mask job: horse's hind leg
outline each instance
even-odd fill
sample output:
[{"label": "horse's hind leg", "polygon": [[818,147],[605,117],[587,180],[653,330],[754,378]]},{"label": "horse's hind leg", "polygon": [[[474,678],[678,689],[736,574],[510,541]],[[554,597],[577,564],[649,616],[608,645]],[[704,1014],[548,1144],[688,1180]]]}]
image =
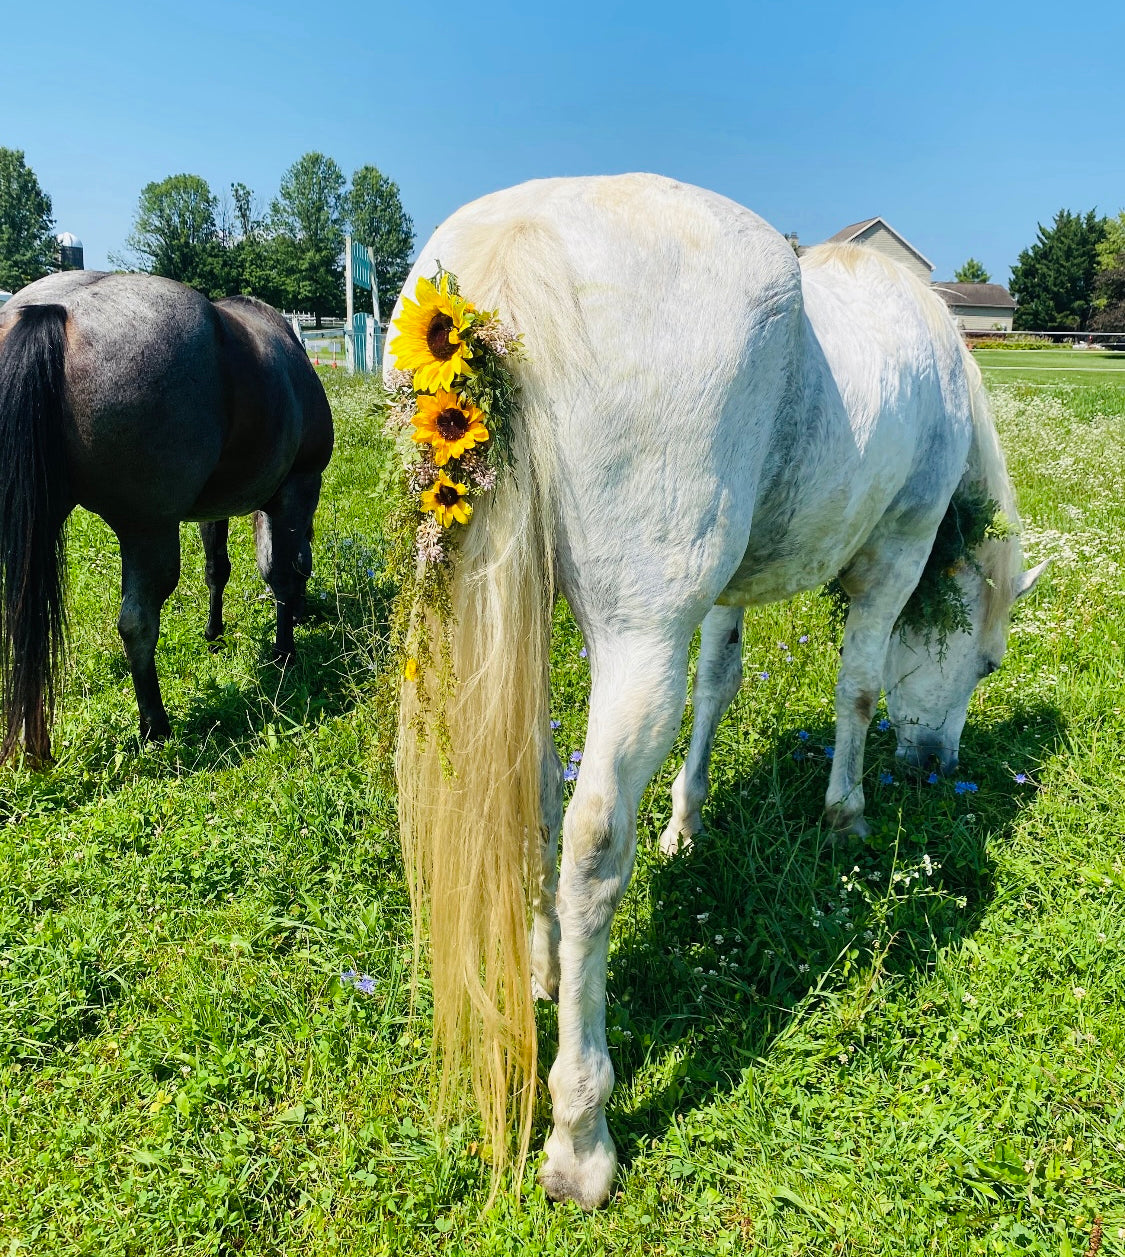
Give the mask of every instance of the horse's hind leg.
[{"label": "horse's hind leg", "polygon": [[275,597],[277,618],[273,660],[279,663],[290,663],[295,657],[293,626],[303,607],[305,587],[311,572],[312,559],[311,552],[312,522],[320,494],[321,476],[317,474],[291,475],[261,511],[255,513],[254,520],[258,567]]},{"label": "horse's hind leg", "polygon": [[205,557],[205,577],[209,595],[209,614],[203,637],[207,642],[214,643],[224,635],[223,610],[223,597],[231,572],[228,550],[229,519],[199,523],[199,529]]},{"label": "horse's hind leg", "polygon": [[588,636],[593,676],[588,735],[575,791],[565,816],[558,902],[560,924],[559,1053],[549,1075],[555,1126],[546,1144],[547,1160],[539,1175],[547,1193],[556,1200],[573,1200],[590,1210],[607,1199],[617,1160],[603,1110],[615,1081],[605,1034],[605,981],[611,920],[632,872],[636,839],[636,813],[641,793],[666,756],[677,731],[685,702],[688,629],[675,641],[646,638],[601,642]]},{"label": "horse's hind leg", "polygon": [[128,658],[139,710],[141,739],[160,740],[170,736],[170,726],[162,700],[155,665],[155,652],[159,632],[161,608],[179,580],[180,558],[178,525],[173,524],[162,530],[143,534],[119,534],[122,565],[122,598],[118,627]]},{"label": "horse's hind leg", "polygon": [[693,725],[689,753],[672,787],[673,810],[671,819],[660,841],[661,850],[670,856],[690,845],[692,837],[702,830],[701,807],[707,796],[709,763],[718,724],[738,691],[742,680],[742,629],[744,610],[738,607],[715,606],[702,623],[700,650],[692,690]]}]

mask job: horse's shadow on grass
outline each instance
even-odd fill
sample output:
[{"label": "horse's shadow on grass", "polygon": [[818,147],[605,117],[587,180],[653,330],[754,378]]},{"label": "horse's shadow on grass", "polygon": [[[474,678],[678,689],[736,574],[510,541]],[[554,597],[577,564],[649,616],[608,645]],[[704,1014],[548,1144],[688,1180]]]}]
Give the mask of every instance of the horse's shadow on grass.
[{"label": "horse's shadow on grass", "polygon": [[[810,762],[794,761],[793,749],[831,741],[831,728],[814,731],[806,745],[783,733],[744,778],[716,782],[705,817],[709,830],[687,851],[667,861],[642,851],[635,886],[625,904],[609,966],[607,1032],[619,1084],[607,1117],[625,1165],[688,1111],[735,1090],[746,1067],[762,1062],[798,1017],[848,991],[857,970],[921,983],[942,951],[975,933],[995,893],[994,866],[985,842],[1002,843],[1033,788],[1013,781],[1016,767],[1046,761],[1058,745],[1066,722],[1056,708],[1042,705],[962,740],[963,763],[979,768],[978,791],[957,793],[952,782],[901,782],[877,791],[878,763],[890,759],[893,734],[869,748],[868,799],[869,838],[832,834],[818,819],[828,769],[822,753]],[[554,1051],[554,1022],[544,1025],[544,1059]]]},{"label": "horse's shadow on grass", "polygon": [[[283,667],[272,661],[273,619],[243,625],[242,632],[250,637],[253,662],[239,680],[222,681],[210,675],[191,679],[186,655],[198,656],[201,673],[209,650],[199,627],[177,635],[167,648],[177,653],[180,670],[190,677],[168,704],[173,735],[164,743],[144,744],[134,730],[124,734],[116,724],[82,732],[81,742],[69,747],[65,760],[80,760],[82,782],[62,763],[68,807],[101,793],[109,782],[233,769],[268,747],[274,749],[320,721],[342,717],[366,700],[385,660],[386,611],[332,606],[331,611],[312,606],[297,630],[295,660]],[[122,682],[127,684],[128,671],[123,657],[111,661]],[[222,639],[212,648],[218,653],[236,648]],[[130,718],[136,719],[136,706],[130,701]]]}]

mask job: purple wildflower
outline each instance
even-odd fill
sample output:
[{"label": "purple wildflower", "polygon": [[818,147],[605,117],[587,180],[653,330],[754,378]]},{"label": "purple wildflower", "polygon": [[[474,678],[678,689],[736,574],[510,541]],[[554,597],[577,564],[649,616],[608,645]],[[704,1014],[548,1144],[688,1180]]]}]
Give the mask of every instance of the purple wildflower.
[{"label": "purple wildflower", "polygon": [[927,783],[932,785],[937,783],[939,779],[937,772],[931,772],[926,779]]},{"label": "purple wildflower", "polygon": [[577,765],[568,765],[565,769],[563,775],[563,780],[567,782],[573,782],[577,780],[578,774],[578,769]]},{"label": "purple wildflower", "polygon": [[556,719],[550,719],[550,728],[553,730],[558,730],[561,726],[561,721]]},{"label": "purple wildflower", "polygon": [[376,987],[376,983],[374,978],[368,975],[364,975],[356,981],[355,985],[357,990],[366,995],[374,994]]},{"label": "purple wildflower", "polygon": [[959,781],[954,783],[954,790],[956,794],[974,793],[978,791],[978,784],[967,781]]},{"label": "purple wildflower", "polygon": [[1026,784],[1029,779],[1026,773],[1021,772],[1016,774],[1014,779],[1017,784]]},{"label": "purple wildflower", "polygon": [[800,761],[806,758],[806,754],[803,750],[797,749],[792,752],[792,756],[795,760]]},{"label": "purple wildflower", "polygon": [[801,741],[808,741],[810,737],[808,731],[802,729],[798,731],[797,736]]},{"label": "purple wildflower", "polygon": [[571,763],[577,764],[582,761],[582,750],[574,750],[569,757]]},{"label": "purple wildflower", "polygon": [[587,648],[584,645],[579,652],[579,658],[583,659],[587,658],[588,654]]},{"label": "purple wildflower", "polygon": [[884,771],[880,775],[879,780],[880,784],[885,785],[893,784],[894,780],[892,772]]},{"label": "purple wildflower", "polygon": [[347,984],[356,980],[359,975],[354,969],[350,969],[341,973],[340,978],[341,983]]},{"label": "purple wildflower", "polygon": [[809,634],[802,634],[798,639],[799,644],[807,644],[809,640]]},{"label": "purple wildflower", "polygon": [[878,721],[877,728],[881,733],[887,731],[890,727],[890,721],[886,718],[882,718]]},{"label": "purple wildflower", "polygon": [[788,645],[784,642],[779,641],[777,644],[779,650],[788,652]]},{"label": "purple wildflower", "polygon": [[770,675],[768,671],[762,671],[757,674],[760,681],[764,681],[768,680]]},{"label": "purple wildflower", "polygon": [[826,759],[831,760],[834,758],[834,746],[826,746],[824,749],[824,754]]}]

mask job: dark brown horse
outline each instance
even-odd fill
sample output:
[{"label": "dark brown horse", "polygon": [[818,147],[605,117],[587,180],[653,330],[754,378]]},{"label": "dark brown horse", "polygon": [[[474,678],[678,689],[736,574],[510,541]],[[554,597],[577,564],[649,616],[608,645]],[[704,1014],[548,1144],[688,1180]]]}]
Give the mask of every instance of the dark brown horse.
[{"label": "dark brown horse", "polygon": [[254,512],[258,564],[277,601],[275,657],[284,662],[293,656],[293,626],[311,569],[311,525],[333,440],[331,414],[322,386],[288,325],[273,309],[247,297],[212,303],[180,283],[144,275],[74,272],[49,276],[21,290],[0,313],[0,763],[14,753],[21,735],[30,760],[46,762],[65,633],[65,520],[77,504],[101,515],[120,540],[123,591],[118,627],[127,653],[139,708],[141,738],[161,739],[170,733],[154,663],[161,608],[180,578],[179,522],[198,520],[205,552],[210,612],[204,635],[211,642],[223,634],[222,597],[231,570],[227,550],[228,517]]}]

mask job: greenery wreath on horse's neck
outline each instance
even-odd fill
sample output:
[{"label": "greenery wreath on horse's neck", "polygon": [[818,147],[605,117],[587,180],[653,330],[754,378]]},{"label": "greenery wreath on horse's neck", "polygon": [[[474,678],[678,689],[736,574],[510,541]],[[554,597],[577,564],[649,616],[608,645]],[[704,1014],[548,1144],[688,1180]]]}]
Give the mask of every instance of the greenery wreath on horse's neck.
[{"label": "greenery wreath on horse's neck", "polygon": [[[967,566],[984,575],[975,554],[986,540],[999,540],[1012,535],[1013,529],[996,502],[979,483],[959,487],[953,495],[936,533],[933,545],[919,581],[899,616],[894,629],[900,633],[911,631],[920,635],[928,648],[936,641],[939,659],[944,659],[950,637],[957,633],[972,631],[971,617],[957,576]],[[831,601],[830,620],[842,632],[851,600],[838,577],[821,591]]]}]

